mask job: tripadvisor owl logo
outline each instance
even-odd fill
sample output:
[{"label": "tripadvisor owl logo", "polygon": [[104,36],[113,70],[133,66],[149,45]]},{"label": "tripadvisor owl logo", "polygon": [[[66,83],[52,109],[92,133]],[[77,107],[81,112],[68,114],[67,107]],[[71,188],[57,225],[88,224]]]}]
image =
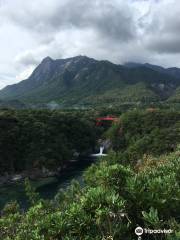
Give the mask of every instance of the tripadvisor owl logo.
[{"label": "tripadvisor owl logo", "polygon": [[139,228],[138,226],[135,230],[135,234],[138,236],[138,240],[141,240],[141,235],[146,234],[172,234],[173,232],[173,230],[171,229],[151,229],[147,228],[149,229],[145,228],[143,230],[143,228],[139,226]]},{"label": "tripadvisor owl logo", "polygon": [[135,234],[138,236],[141,236],[143,233],[143,228],[139,227],[138,226],[135,230]]}]

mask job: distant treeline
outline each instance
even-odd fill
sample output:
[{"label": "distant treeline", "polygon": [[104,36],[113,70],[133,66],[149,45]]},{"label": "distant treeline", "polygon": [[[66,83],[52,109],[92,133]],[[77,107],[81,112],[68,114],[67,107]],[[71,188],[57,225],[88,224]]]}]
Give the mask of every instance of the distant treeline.
[{"label": "distant treeline", "polygon": [[6,172],[11,173],[27,170],[34,168],[42,168],[42,166],[46,167],[49,169],[53,169],[63,165],[68,160],[73,158],[74,154],[78,153],[82,154],[89,151],[91,152],[95,146],[97,138],[97,130],[95,126],[94,119],[87,115],[76,112],[66,112],[42,110],[41,111],[31,110],[16,111],[12,110],[0,110],[0,175]]}]

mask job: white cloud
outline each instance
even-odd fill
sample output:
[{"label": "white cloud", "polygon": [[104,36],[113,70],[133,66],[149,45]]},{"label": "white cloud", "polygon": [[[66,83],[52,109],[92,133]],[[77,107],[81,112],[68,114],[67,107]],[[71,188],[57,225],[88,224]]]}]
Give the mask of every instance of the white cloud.
[{"label": "white cloud", "polygon": [[81,54],[100,59],[107,59],[114,62],[119,63],[130,61],[149,62],[166,66],[180,66],[180,22],[179,18],[180,10],[180,2],[173,0],[98,0],[94,1],[84,0],[46,0],[33,0],[29,1],[19,0],[0,0],[0,37],[1,41],[0,50],[0,88],[7,84],[10,84],[28,77],[31,72],[44,57],[49,56],[53,58],[62,58],[69,57]]},{"label": "white cloud", "polygon": [[30,76],[34,69],[34,65],[30,65],[32,66],[27,67],[24,71],[17,75],[15,75],[17,76],[15,77],[18,83],[20,81],[26,79]]}]

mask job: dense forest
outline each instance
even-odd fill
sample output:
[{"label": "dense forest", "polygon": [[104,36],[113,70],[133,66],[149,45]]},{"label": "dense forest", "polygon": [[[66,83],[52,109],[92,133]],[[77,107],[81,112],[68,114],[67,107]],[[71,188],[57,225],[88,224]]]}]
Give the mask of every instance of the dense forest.
[{"label": "dense forest", "polygon": [[157,109],[150,108],[145,111],[140,111],[138,110],[134,111],[130,111],[122,115],[118,124],[116,124],[105,133],[106,137],[110,138],[112,143],[112,148],[121,155],[121,159],[126,164],[133,164],[137,162],[144,154],[152,154],[156,156],[176,150],[177,145],[180,141],[180,113],[175,111],[161,111]]},{"label": "dense forest", "polygon": [[76,155],[83,154],[90,152],[94,149],[98,136],[100,130],[95,127],[95,118],[93,118],[89,115],[84,113],[76,112],[51,111],[45,110],[26,110],[22,111],[12,110],[0,110],[0,117],[0,175],[6,172],[10,173],[14,173],[32,169],[45,167],[48,169],[55,169],[64,165],[69,160],[73,159]]},{"label": "dense forest", "polygon": [[[78,240],[118,240],[122,239],[129,240],[133,240],[138,239],[133,230],[138,226],[153,229],[171,229],[173,233],[169,234],[143,235],[143,239],[159,239],[178,240],[180,237],[180,224],[179,220],[180,204],[180,180],[179,176],[180,168],[180,113],[173,111],[161,111],[149,109],[148,111],[131,111],[121,115],[120,120],[104,133],[102,138],[111,140],[111,150],[109,150],[108,155],[89,168],[84,175],[85,186],[81,187],[78,182],[72,182],[71,186],[65,191],[60,190],[54,199],[50,201],[40,199],[28,180],[26,180],[25,185],[26,190],[31,206],[26,213],[21,210],[17,202],[13,202],[6,205],[1,214],[0,225],[0,238],[6,240]],[[94,132],[89,125],[85,125],[81,121],[81,126],[75,125],[80,130],[84,131],[85,126],[90,130],[88,137],[88,141],[79,140],[81,143],[70,145],[76,148],[79,146],[85,150],[95,143],[89,139],[95,139],[94,135],[89,138]],[[44,115],[47,121],[60,121],[56,114],[48,114],[42,113],[36,119],[43,119],[45,125]],[[17,125],[17,119],[26,119],[24,115],[19,116],[17,112],[11,126]],[[10,128],[13,135],[16,128]],[[26,120],[30,126],[35,127]],[[75,122],[80,122],[79,117]],[[54,134],[61,133],[57,130]],[[31,118],[36,116],[32,113]],[[40,141],[38,137],[37,142]]]}]

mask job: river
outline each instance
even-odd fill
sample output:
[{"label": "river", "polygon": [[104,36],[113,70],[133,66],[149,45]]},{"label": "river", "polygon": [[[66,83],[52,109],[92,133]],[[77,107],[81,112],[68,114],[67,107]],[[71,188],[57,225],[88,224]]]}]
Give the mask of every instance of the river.
[{"label": "river", "polygon": [[[84,172],[90,165],[96,161],[95,159],[91,158],[87,158],[74,163],[67,169],[58,177],[51,177],[40,179],[35,181],[31,181],[32,185],[36,188],[36,190],[40,195],[41,198],[48,199],[53,199],[54,197],[57,193],[59,189],[66,189],[70,184],[73,179],[77,180],[83,187],[83,177],[82,177]],[[21,208],[26,209],[28,208],[28,202],[25,193],[24,188],[24,184],[22,183],[13,183],[15,184],[5,185],[0,187],[0,209],[2,209],[6,203],[17,200],[17,201],[20,205]]]}]

